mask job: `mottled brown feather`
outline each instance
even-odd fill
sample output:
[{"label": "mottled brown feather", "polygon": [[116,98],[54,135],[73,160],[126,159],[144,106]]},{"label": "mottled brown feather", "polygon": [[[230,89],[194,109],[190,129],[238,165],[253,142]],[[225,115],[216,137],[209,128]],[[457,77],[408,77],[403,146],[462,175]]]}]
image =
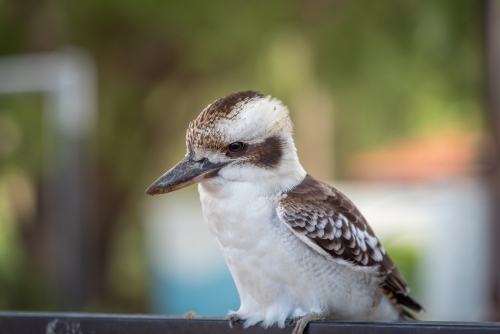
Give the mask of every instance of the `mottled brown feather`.
[{"label": "mottled brown feather", "polygon": [[[279,202],[278,215],[287,224],[297,233],[308,237],[330,255],[335,258],[340,258],[356,265],[367,266],[378,266],[379,274],[384,277],[383,286],[385,294],[391,293],[391,299],[397,304],[403,305],[418,312],[423,309],[414,299],[409,296],[409,289],[403,277],[381,245],[364,217],[351,201],[338,190],[307,175],[305,179],[296,187],[286,194],[286,197]],[[370,242],[365,235],[364,231],[372,237]],[[361,239],[363,239],[366,248],[361,247]],[[377,250],[381,253],[382,257],[376,255]]]},{"label": "mottled brown feather", "polygon": [[188,147],[188,150],[192,151],[194,147],[202,147],[214,150],[223,150],[228,143],[222,142],[220,134],[217,134],[215,130],[216,126],[221,119],[231,118],[235,116],[236,106],[241,103],[246,103],[255,98],[262,98],[263,95],[254,91],[243,91],[241,92],[233,93],[217,100],[205,108],[196,119],[189,124],[186,136],[186,143]]}]

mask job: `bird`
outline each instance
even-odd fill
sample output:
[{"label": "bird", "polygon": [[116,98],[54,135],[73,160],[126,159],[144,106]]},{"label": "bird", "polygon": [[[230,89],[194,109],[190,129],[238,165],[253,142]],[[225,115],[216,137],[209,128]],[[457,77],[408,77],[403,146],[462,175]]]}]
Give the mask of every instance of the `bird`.
[{"label": "bird", "polygon": [[420,312],[424,309],[410,294],[409,288],[403,276],[388,255],[365,218],[351,200],[335,188],[308,175],[299,161],[293,137],[293,127],[288,108],[277,98],[250,90],[229,94],[208,105],[188,127],[186,134],[187,153],[181,161],[161,176],[147,188],[146,193],[152,195],[168,193],[197,183],[204,217],[210,231],[219,247],[235,283],[241,303],[239,310],[228,313],[229,325],[242,321],[244,328],[258,324],[283,328],[287,325],[294,324],[293,334],[301,334],[311,321],[327,319],[354,320],[415,320],[411,311]]}]

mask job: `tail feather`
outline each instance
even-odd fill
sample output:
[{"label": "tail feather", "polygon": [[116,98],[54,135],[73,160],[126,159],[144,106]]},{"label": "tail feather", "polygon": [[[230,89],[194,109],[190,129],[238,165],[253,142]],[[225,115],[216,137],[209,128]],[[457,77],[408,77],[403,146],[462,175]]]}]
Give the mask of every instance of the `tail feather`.
[{"label": "tail feather", "polygon": [[400,320],[417,320],[410,310],[417,312],[425,312],[424,308],[408,294],[395,293],[390,289],[386,287],[384,290],[384,292],[386,295],[392,302],[395,306],[399,308],[400,312]]},{"label": "tail feather", "polygon": [[395,300],[396,298],[397,303],[410,309],[417,312],[425,312],[424,308],[416,301],[409,295],[395,294],[394,293]]}]

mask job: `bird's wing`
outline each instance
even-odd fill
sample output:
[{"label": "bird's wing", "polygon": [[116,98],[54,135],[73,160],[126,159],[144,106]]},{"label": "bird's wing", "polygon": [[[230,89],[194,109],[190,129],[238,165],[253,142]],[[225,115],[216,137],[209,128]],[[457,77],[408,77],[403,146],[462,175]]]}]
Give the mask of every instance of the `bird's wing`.
[{"label": "bird's wing", "polygon": [[385,277],[383,287],[387,294],[396,302],[417,311],[423,310],[421,306],[409,296],[409,289],[403,277],[387,254],[363,216],[351,201],[338,190],[307,175],[305,179],[296,187],[287,193],[285,197],[280,200],[277,211],[279,218],[290,227],[292,231],[308,244],[325,255],[338,259],[342,259],[359,266],[378,266],[379,274]]}]

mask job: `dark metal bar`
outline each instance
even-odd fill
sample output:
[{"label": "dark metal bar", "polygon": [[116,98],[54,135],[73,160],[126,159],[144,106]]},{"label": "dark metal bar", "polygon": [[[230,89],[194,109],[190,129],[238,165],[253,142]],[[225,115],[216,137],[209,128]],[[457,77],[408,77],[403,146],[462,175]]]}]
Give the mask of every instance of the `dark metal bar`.
[{"label": "dark metal bar", "polygon": [[[0,334],[30,334],[34,333],[57,334],[158,334],[173,334],[178,333],[189,334],[208,333],[233,334],[242,333],[246,334],[257,333],[273,334],[278,333],[291,333],[292,326],[282,329],[274,327],[265,330],[258,325],[245,329],[238,323],[231,329],[226,320],[213,318],[189,319],[147,315],[118,315],[63,313],[0,312]],[[492,323],[459,323],[437,322],[360,322],[323,321],[311,323],[304,333],[316,334],[329,333],[341,334],[360,333],[389,334],[394,333],[417,333],[421,334],[432,333],[448,334],[455,333],[500,333],[500,324]]]}]

